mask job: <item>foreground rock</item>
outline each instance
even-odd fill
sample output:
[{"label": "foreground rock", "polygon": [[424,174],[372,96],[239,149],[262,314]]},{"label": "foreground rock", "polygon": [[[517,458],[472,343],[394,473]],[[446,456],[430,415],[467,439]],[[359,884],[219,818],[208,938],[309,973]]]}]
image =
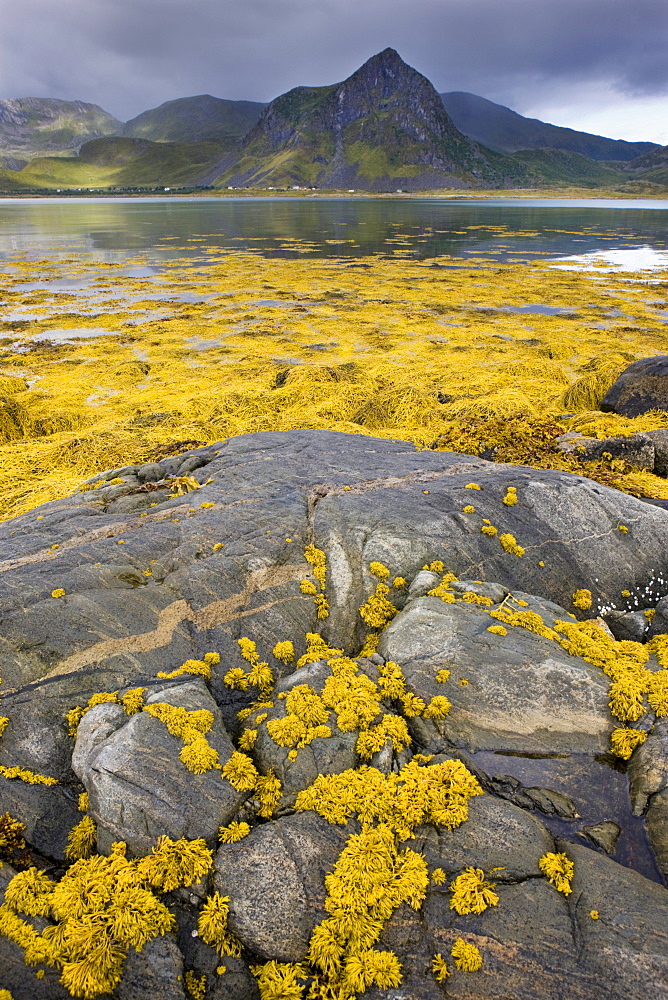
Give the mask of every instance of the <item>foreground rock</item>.
[{"label": "foreground rock", "polygon": [[[444,690],[435,678],[439,670],[448,669],[452,674],[446,690],[453,709],[445,720],[432,722],[418,717],[410,722],[415,739],[431,753],[454,746],[471,751],[485,750],[542,753],[599,753],[607,751],[612,724],[608,710],[608,683],[601,671],[578,657],[571,656],[550,640],[523,629],[514,629],[504,636],[487,631],[494,623],[487,610],[467,603],[445,604],[437,597],[424,597],[412,602],[385,628],[378,652],[387,659],[400,662],[411,689],[427,702]],[[543,610],[547,624],[567,614],[564,610],[545,601],[527,600],[528,595],[516,592],[515,598],[526,602],[530,610]]]},{"label": "foreground rock", "polygon": [[[52,786],[0,775],[0,808],[23,821],[36,864],[58,879],[83,790],[101,854],[123,840],[130,856],[145,856],[160,837],[203,839],[216,856],[208,877],[164,894],[177,926],[130,955],[115,1000],[181,1000],[194,975],[210,1000],[257,1000],[251,968],[266,961],[304,962],[314,928],[328,915],[326,878],[360,827],[353,811],[333,823],[296,800],[321,775],[344,775],[339,802],[364,764],[389,788],[415,753],[425,771],[449,761],[462,761],[485,793],[469,800],[469,819],[451,829],[425,820],[403,844],[426,861],[429,882],[422,908],[395,907],[375,948],[394,951],[402,967],[402,986],[357,992],[374,1000],[432,1000],[445,996],[473,1000],[599,1000],[603,983],[610,1000],[668,999],[668,894],[661,873],[668,870],[666,723],[647,713],[640,723],[649,735],[630,760],[631,797],[625,765],[610,756],[609,677],[547,635],[519,626],[498,630],[497,610],[527,611],[548,630],[558,621],[606,615],[621,637],[645,639],[661,622],[668,577],[668,512],[574,475],[501,465],[445,452],[417,452],[404,443],[316,431],[249,435],[157,463],[109,471],[81,492],[0,526],[0,674],[4,679],[0,764],[58,780]],[[188,771],[180,755],[184,743],[145,709],[160,704],[211,715],[207,740],[222,767],[240,747],[262,776],[280,778],[280,794],[268,812],[260,809],[259,789],[234,787],[216,768]],[[356,658],[357,678],[348,694],[353,723],[329,709],[325,728],[297,740],[273,738],[288,717],[291,693],[306,686],[315,700],[324,693],[339,651]],[[411,735],[363,755],[354,708],[362,690],[377,689],[388,661],[400,663],[409,696],[379,694],[377,720],[399,720]],[[37,980],[15,944],[0,935],[0,983],[18,1000],[67,997],[53,969]],[[240,943],[241,954],[222,958],[198,930],[203,901],[215,891],[229,898],[229,929]],[[472,866],[496,884],[499,903],[475,914],[452,909],[452,878]],[[231,688],[223,679],[230,670],[249,671],[237,640],[252,639],[277,680],[271,697],[247,679]],[[538,867],[541,856],[561,850],[576,863],[571,895],[558,893]],[[375,562],[387,566],[391,613],[377,625],[359,615],[380,580]],[[318,617],[319,588],[303,549],[312,543],[326,554],[328,617]],[[479,947],[484,965],[476,973],[456,970],[448,953],[458,937]],[[221,654],[210,675],[160,677],[209,652]],[[103,692],[104,699],[86,710],[73,739],[65,715]],[[429,716],[411,707],[446,696],[448,713]],[[440,983],[431,972],[435,953],[448,957],[451,975]],[[633,601],[658,608],[651,628],[637,619]],[[457,575],[446,602],[434,593],[445,570]],[[136,687],[145,689],[133,715],[121,698]],[[376,652],[359,653],[370,631],[381,632]],[[573,594],[591,590],[591,607],[574,606]],[[287,640],[294,642],[294,658],[272,649]],[[332,804],[323,791],[314,808]],[[14,872],[2,867],[3,889]]]},{"label": "foreground rock", "polygon": [[[73,767],[88,792],[91,816],[97,824],[98,849],[107,854],[114,841],[125,841],[134,855],[146,855],[159,836],[164,834],[173,838],[204,839],[214,843],[219,827],[228,824],[245,798],[213,769],[201,774],[187,774],[179,757],[183,742],[168,732],[163,723],[144,712],[128,717],[120,705],[103,704],[91,709],[80,723],[73,758]],[[220,713],[202,681],[193,681],[154,692],[147,698],[147,705],[162,703],[194,711],[211,711],[216,721],[207,741],[217,751],[221,765],[225,764],[235,749],[221,722]]]}]

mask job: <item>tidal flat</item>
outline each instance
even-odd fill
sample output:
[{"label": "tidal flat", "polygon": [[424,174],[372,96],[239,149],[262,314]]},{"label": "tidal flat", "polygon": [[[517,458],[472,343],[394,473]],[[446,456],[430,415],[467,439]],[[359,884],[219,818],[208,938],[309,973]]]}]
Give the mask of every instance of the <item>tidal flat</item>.
[{"label": "tidal flat", "polygon": [[165,454],[182,442],[208,443],[246,432],[303,428],[328,429],[409,441],[421,448],[446,448],[479,455],[496,448],[496,459],[578,471],[637,496],[668,498],[666,482],[650,473],[627,472],[614,460],[583,464],[554,452],[555,437],[570,429],[605,438],[668,426],[668,416],[657,413],[631,420],[597,410],[603,395],[630,361],[665,352],[668,332],[668,254],[632,241],[612,255],[591,252],[591,233],[571,231],[572,249],[589,251],[573,260],[557,259],[552,251],[531,249],[532,231],[476,224],[460,231],[488,229],[480,252],[415,257],[415,243],[432,239],[434,234],[397,229],[385,239],[382,252],[344,256],[349,235],[326,240],[330,257],[314,256],[315,241],[292,237],[278,242],[271,253],[217,246],[203,235],[170,244],[170,257],[157,266],[142,251],[113,262],[75,251],[38,258],[23,251],[5,254],[1,272],[0,369],[0,459],[6,472],[0,515],[7,519],[76,489],[83,480],[104,469]]}]

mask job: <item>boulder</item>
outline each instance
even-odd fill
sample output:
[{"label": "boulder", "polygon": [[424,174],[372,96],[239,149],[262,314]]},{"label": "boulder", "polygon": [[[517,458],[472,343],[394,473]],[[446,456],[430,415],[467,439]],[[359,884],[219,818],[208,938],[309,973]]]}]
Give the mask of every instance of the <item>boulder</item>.
[{"label": "boulder", "polygon": [[583,827],[582,832],[590,841],[610,855],[614,854],[617,841],[621,832],[621,828],[616,823],[607,821],[597,824]]},{"label": "boulder", "polygon": [[[125,841],[135,855],[147,854],[159,836],[194,839],[202,837],[214,844],[220,826],[228,824],[246,796],[233,788],[215,768],[198,775],[188,771],[178,756],[184,743],[170,734],[162,722],[145,712],[122,718],[123,710],[116,706],[101,705],[90,709],[80,725],[73,760],[74,766],[89,795],[90,814],[98,825],[98,849],[108,851],[113,841]],[[218,753],[221,765],[227,761],[235,749],[223,726],[220,714],[203,681],[195,679],[186,683],[169,686],[150,695],[147,704],[162,702],[191,711],[205,709],[212,712],[215,722],[206,739]]]},{"label": "boulder", "polygon": [[124,964],[122,981],[113,992],[114,1000],[145,1000],[150,996],[162,1000],[186,1000],[183,978],[183,957],[172,934],[166,934],[150,940],[138,953],[133,947],[129,951]]},{"label": "boulder", "polygon": [[662,597],[657,603],[655,609],[655,613],[648,625],[647,632],[647,638],[668,633],[668,597]]},{"label": "boulder", "polygon": [[651,439],[655,450],[655,461],[654,470],[655,474],[664,477],[668,477],[668,428],[663,428],[652,431],[645,432],[645,436]]},{"label": "boulder", "polygon": [[629,641],[642,642],[646,639],[650,623],[643,611],[627,612],[619,610],[613,610],[603,614],[602,617],[617,641]]},{"label": "boulder", "polygon": [[660,355],[635,361],[625,369],[608,391],[601,403],[601,409],[605,412],[614,412],[627,417],[635,417],[653,410],[661,410],[668,411],[668,355]]},{"label": "boulder", "polygon": [[496,870],[492,880],[507,883],[541,876],[536,862],[545,852],[554,850],[553,839],[543,824],[529,812],[493,795],[485,794],[469,800],[469,820],[452,831],[432,826],[421,828],[411,848],[424,854],[430,869],[440,868],[449,873],[461,871],[470,866],[489,872]]},{"label": "boulder", "polygon": [[312,811],[284,817],[257,828],[240,842],[220,847],[215,859],[215,888],[231,898],[229,926],[245,947],[264,960],[275,959],[281,962],[299,962],[305,958],[313,929],[326,915],[324,877],[332,870],[349,834],[357,831],[353,827],[333,826]]},{"label": "boulder", "polygon": [[[648,996],[660,1000],[668,996],[668,891],[662,886],[644,879],[637,873],[586,847],[557,840],[557,850],[565,850],[574,864],[573,892],[568,898],[568,908],[577,928],[581,951],[580,964],[605,983],[606,996],[615,1000],[642,1000]],[[599,919],[592,919],[591,911],[599,912]]]},{"label": "boulder", "polygon": [[645,742],[632,755],[629,765],[630,795],[633,813],[638,816],[644,815],[647,832],[653,846],[658,865],[666,878],[668,878],[668,719],[657,722]]},{"label": "boulder", "polygon": [[[284,795],[291,796],[311,785],[318,775],[339,773],[356,766],[359,761],[355,746],[359,734],[357,730],[346,732],[339,730],[335,721],[335,715],[331,712],[327,724],[333,734],[329,737],[317,737],[305,747],[299,749],[296,760],[289,759],[290,750],[274,742],[267,729],[267,723],[275,719],[285,718],[286,713],[285,700],[279,698],[273,708],[263,709],[261,714],[268,716],[258,727],[258,735],[253,749],[254,757],[261,772],[265,774],[271,770],[280,779]],[[276,694],[286,693],[298,685],[307,685],[320,695],[326,678],[331,674],[331,669],[322,661],[302,667],[282,680],[276,687]],[[248,724],[253,725],[253,715]]]},{"label": "boulder", "polygon": [[585,462],[605,460],[622,460],[629,469],[641,471],[653,471],[655,466],[655,443],[648,434],[638,434],[600,439],[590,438],[575,432],[568,432],[557,439],[557,450]]},{"label": "boulder", "polygon": [[[276,641],[322,628],[312,599],[299,591],[299,581],[309,573],[302,546],[312,540],[329,555],[327,635],[332,645],[356,652],[367,630],[356,612],[377,583],[367,572],[370,561],[385,562],[392,573],[412,581],[423,566],[439,559],[463,580],[477,580],[540,594],[568,608],[575,588],[592,588],[596,606],[615,607],[620,591],[646,588],[668,551],[668,517],[665,511],[576,475],[498,464],[447,452],[417,451],[407,443],[324,431],[306,430],[245,435],[206,449],[207,464],[191,473],[202,484],[195,496],[170,496],[170,489],[139,493],[125,484],[108,487],[136,507],[122,511],[96,488],[44,505],[37,516],[33,511],[0,525],[2,553],[0,675],[9,690],[76,672],[91,692],[108,690],[112,673],[127,687],[215,648],[226,666],[242,665],[236,640],[243,634],[257,641],[266,658]],[[516,540],[525,551],[521,558],[481,531],[485,519]],[[212,690],[224,707],[230,699],[221,682],[223,667],[214,676]],[[246,700],[240,694],[224,712],[229,726]],[[502,502],[510,485],[517,490],[518,503],[509,507]],[[288,672],[279,661],[269,661],[278,676]],[[66,596],[53,600],[51,593],[62,588]]]},{"label": "boulder", "polygon": [[[612,724],[608,709],[608,681],[599,670],[579,657],[568,655],[556,642],[519,627],[508,627],[506,636],[490,633],[488,627],[500,624],[482,607],[462,601],[451,605],[429,595],[410,602],[384,630],[378,649],[382,656],[401,664],[409,689],[428,702],[436,695],[446,695],[453,707],[445,720],[408,719],[413,737],[431,753],[454,746],[470,751],[488,750],[551,753],[598,753],[607,751]],[[524,594],[515,594],[551,626],[556,618],[567,618],[567,611]],[[438,683],[435,675],[444,668],[451,672],[446,684]]]},{"label": "boulder", "polygon": [[[331,825],[314,812],[294,812],[295,794],[318,776],[358,767],[355,732],[317,738],[293,760],[266,735],[266,722],[286,711],[279,696],[240,723],[236,713],[258,699],[258,689],[230,690],[223,680],[230,667],[248,668],[237,640],[250,637],[276,677],[276,696],[303,682],[319,692],[329,671],[325,660],[300,668],[273,655],[275,643],[293,640],[296,660],[305,652],[305,633],[320,632],[330,646],[356,656],[372,627],[358,612],[379,584],[377,562],[385,564],[395,613],[372,656],[358,659],[359,669],[373,679],[388,658],[401,663],[409,690],[426,699],[445,694],[452,706],[444,720],[407,717],[413,745],[397,753],[388,744],[370,762],[391,777],[415,752],[436,753],[435,762],[458,757],[477,777],[486,794],[470,799],[468,820],[452,830],[424,824],[406,844],[451,876],[471,865],[496,883],[500,902],[479,915],[453,912],[449,888],[431,881],[421,910],[401,905],[385,925],[377,947],[394,949],[403,968],[401,987],[366,991],[365,1000],[438,1000],[443,995],[476,1000],[598,1000],[603,985],[608,1000],[666,1000],[666,893],[645,835],[645,825],[665,870],[668,763],[664,722],[658,722],[627,765],[636,819],[629,819],[625,768],[609,766],[608,677],[549,638],[512,626],[501,636],[489,611],[499,607],[535,612],[547,626],[574,613],[583,619],[616,609],[622,589],[639,594],[665,575],[668,534],[667,512],[573,474],[501,465],[447,452],[417,451],[406,443],[319,431],[247,435],[150,464],[109,471],[83,491],[0,525],[0,673],[5,679],[2,712],[10,721],[0,743],[0,761],[57,777],[52,789],[0,779],[0,801],[28,825],[32,846],[52,826],[51,857],[58,859],[67,831],[81,816],[74,806],[83,781],[98,828],[98,850],[125,839],[132,854],[146,854],[160,834],[217,841],[218,828],[235,820],[252,824],[248,836],[217,848],[213,883],[230,901],[229,925],[245,949],[220,976],[218,955],[197,936],[198,917],[212,879],[164,897],[177,917],[178,931],[129,956],[117,1000],[183,998],[183,969],[206,975],[208,1000],[256,1000],[259,992],[248,968],[265,961],[303,962],[314,926],[325,917],[326,880],[356,824]],[[215,723],[207,737],[224,764],[241,732],[265,710],[251,754],[259,770],[278,773],[284,793],[273,819],[257,818],[252,794],[236,792],[215,769],[196,776],[178,758],[183,743],[144,710],[130,717],[119,704],[105,703],[86,711],[73,744],[67,732],[66,712],[100,692],[122,692],[137,685],[147,688],[146,701],[211,712]],[[19,1000],[60,1000],[57,972],[37,981],[14,945],[0,937],[2,984]],[[454,971],[443,988],[430,971],[435,952],[446,956],[457,937],[479,944],[484,964],[477,974]],[[572,896],[558,894],[537,867],[540,856],[558,847],[577,864]],[[299,581],[315,579],[303,549],[311,542],[326,553],[328,617],[318,617],[318,607]],[[210,679],[156,676],[215,649],[222,657]],[[430,595],[443,573],[452,571],[454,604]],[[591,609],[573,607],[574,590],[592,590]],[[153,487],[178,472],[189,482]],[[387,711],[402,713],[401,703],[387,701]],[[444,668],[451,672],[446,684],[435,680]]]},{"label": "boulder", "polygon": [[[421,1000],[443,996],[435,991],[430,965],[435,952],[448,960],[447,996],[463,1000],[565,1000],[598,1000],[605,981],[605,996],[614,1000],[664,1000],[668,994],[668,935],[666,917],[668,891],[591,849],[559,840],[550,849],[566,852],[576,867],[571,896],[565,897],[543,878],[521,877],[502,882],[503,872],[494,875],[499,903],[480,914],[459,915],[451,909],[448,889],[432,885],[419,915],[403,905],[385,926],[378,947],[393,949],[404,957],[402,987],[388,993],[397,1000]],[[484,957],[481,969],[475,974],[456,970],[448,952],[458,937],[477,946]],[[364,996],[379,1000],[389,992],[372,989]],[[599,912],[599,920],[590,916],[591,911]]]}]

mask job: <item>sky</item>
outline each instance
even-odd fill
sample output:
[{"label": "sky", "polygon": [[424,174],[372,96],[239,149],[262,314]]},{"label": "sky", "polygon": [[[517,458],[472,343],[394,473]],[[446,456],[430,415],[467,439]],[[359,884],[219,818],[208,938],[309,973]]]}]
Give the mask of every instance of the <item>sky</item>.
[{"label": "sky", "polygon": [[224,98],[266,101],[297,85],[324,85],[344,79],[373,54],[389,46],[432,81],[438,91],[466,90],[510,107],[524,115],[615,138],[668,143],[668,0],[19,0],[0,0],[0,98],[31,96],[82,100],[96,103],[124,121],[169,99],[205,93]]}]

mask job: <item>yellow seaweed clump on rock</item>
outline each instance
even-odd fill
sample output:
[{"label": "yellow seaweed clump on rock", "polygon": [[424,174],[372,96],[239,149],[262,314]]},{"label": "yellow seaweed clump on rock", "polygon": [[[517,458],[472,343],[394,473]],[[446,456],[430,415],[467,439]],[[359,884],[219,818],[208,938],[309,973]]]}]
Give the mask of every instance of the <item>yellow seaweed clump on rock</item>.
[{"label": "yellow seaweed clump on rock", "polygon": [[461,915],[473,913],[481,915],[488,907],[497,905],[499,901],[498,895],[494,892],[495,884],[485,880],[484,871],[473,867],[468,867],[455,878],[450,886],[452,898],[449,906]]},{"label": "yellow seaweed clump on rock", "polygon": [[574,873],[574,864],[565,853],[560,853],[548,852],[540,858],[538,864],[540,869],[546,876],[551,884],[560,892],[567,896],[572,892],[571,883]]},{"label": "yellow seaweed clump on rock", "polygon": [[217,892],[207,898],[200,912],[198,920],[198,932],[204,942],[214,948],[221,957],[228,956],[238,957],[241,953],[241,944],[234,936],[228,927],[229,906],[230,898]]},{"label": "yellow seaweed clump on rock", "polygon": [[[59,882],[53,881],[35,868],[18,873],[7,886],[4,903],[0,908],[0,932],[24,950],[24,961],[29,966],[45,964],[61,970],[60,982],[73,996],[91,1000],[101,994],[113,991],[121,979],[124,960],[129,947],[140,951],[152,939],[175,929],[174,917],[156,894],[194,884],[209,870],[213,856],[203,840],[189,841],[160,837],[157,845],[147,857],[134,861],[126,858],[125,843],[114,844],[109,858],[99,855],[73,863]],[[41,933],[19,915],[47,917],[50,921]]]},{"label": "yellow seaweed clump on rock", "polygon": [[223,680],[226,685],[232,689],[247,690],[250,685],[258,688],[262,697],[266,697],[271,692],[274,682],[273,673],[267,661],[261,661],[255,642],[247,637],[243,637],[237,641],[243,659],[250,664],[250,670],[246,671],[239,667],[230,668],[224,676]]},{"label": "yellow seaweed clump on rock", "polygon": [[[367,765],[335,775],[320,775],[310,787],[297,795],[296,809],[312,809],[332,823],[344,824],[354,815],[362,825],[362,832],[350,835],[332,873],[325,877],[327,917],[313,930],[308,953],[309,961],[323,976],[323,992],[311,995],[353,998],[373,985],[384,989],[401,985],[401,965],[395,953],[374,948],[387,921],[402,902],[417,910],[423,902],[430,881],[425,857],[401,845],[401,841],[414,836],[414,828],[429,821],[452,829],[467,820],[469,798],[483,793],[475,778],[460,761],[450,760],[429,766],[415,758],[398,772],[387,775]],[[484,882],[482,892],[491,903],[494,895],[489,884]]]}]

